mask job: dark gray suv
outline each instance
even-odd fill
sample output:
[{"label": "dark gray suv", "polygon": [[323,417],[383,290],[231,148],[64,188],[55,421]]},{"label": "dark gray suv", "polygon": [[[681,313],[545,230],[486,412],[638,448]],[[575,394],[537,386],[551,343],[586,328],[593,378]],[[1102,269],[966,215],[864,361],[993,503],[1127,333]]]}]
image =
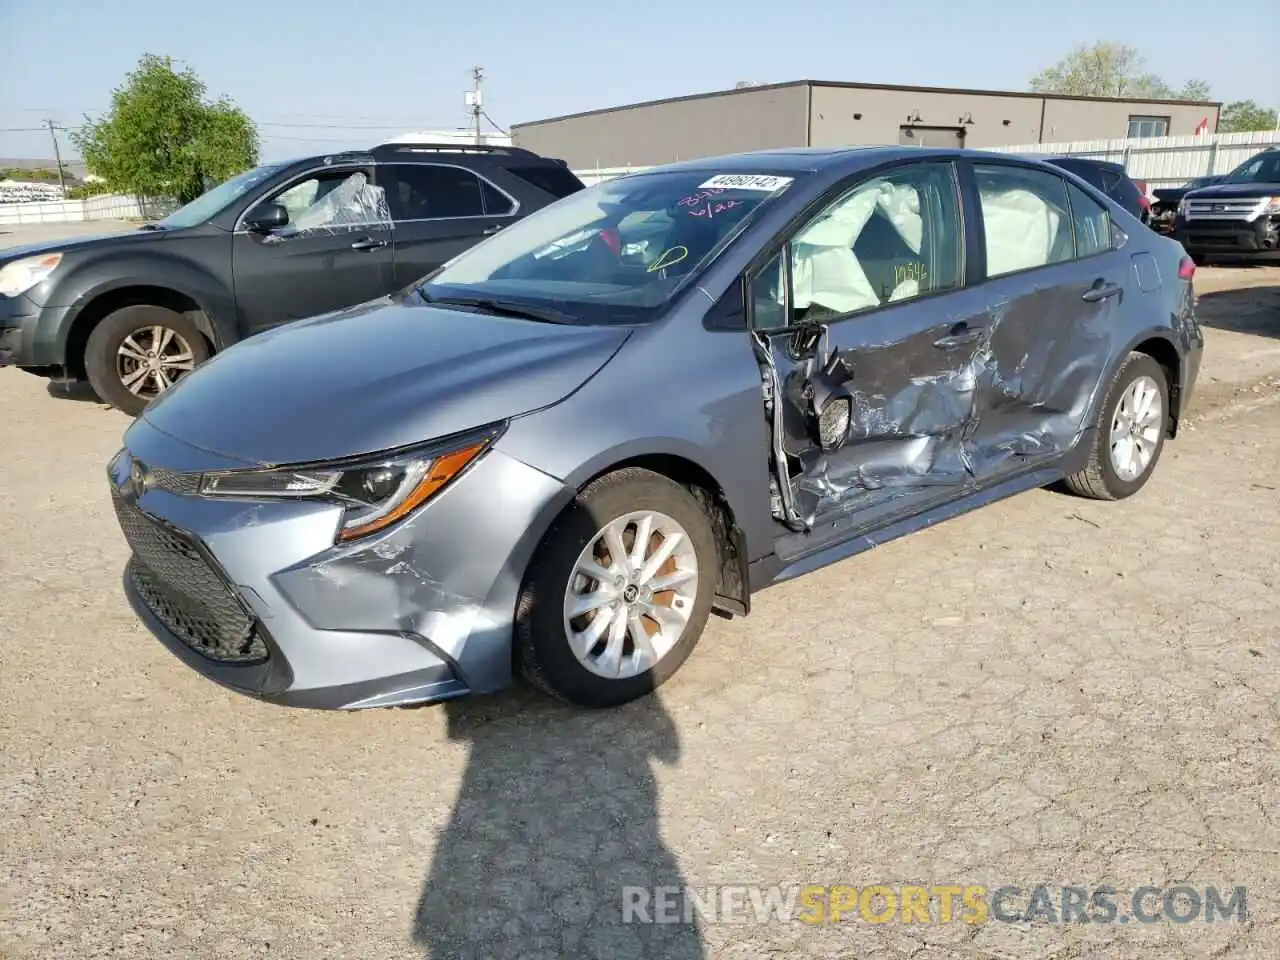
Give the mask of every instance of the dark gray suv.
[{"label": "dark gray suv", "polygon": [[0,259],[0,362],[52,377],[89,381],[100,398],[132,415],[214,353],[274,325],[371,300],[410,284],[475,243],[584,185],[562,162],[513,147],[395,143],[362,152],[317,156],[256,167],[222,184],[158,222],[124,234],[81,238],[4,251]]}]

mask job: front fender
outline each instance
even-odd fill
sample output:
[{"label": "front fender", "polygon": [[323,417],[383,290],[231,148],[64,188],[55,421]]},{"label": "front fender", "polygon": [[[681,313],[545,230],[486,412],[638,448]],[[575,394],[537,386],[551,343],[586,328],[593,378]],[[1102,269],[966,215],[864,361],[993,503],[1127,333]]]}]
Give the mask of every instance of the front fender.
[{"label": "front fender", "polygon": [[148,287],[171,291],[193,301],[208,319],[217,349],[222,349],[239,340],[233,292],[212,273],[181,257],[152,251],[142,256],[131,252],[105,255],[75,267],[52,287],[36,328],[35,342],[55,358],[52,362],[65,362],[67,347],[77,321],[87,308],[104,295],[129,288]]}]

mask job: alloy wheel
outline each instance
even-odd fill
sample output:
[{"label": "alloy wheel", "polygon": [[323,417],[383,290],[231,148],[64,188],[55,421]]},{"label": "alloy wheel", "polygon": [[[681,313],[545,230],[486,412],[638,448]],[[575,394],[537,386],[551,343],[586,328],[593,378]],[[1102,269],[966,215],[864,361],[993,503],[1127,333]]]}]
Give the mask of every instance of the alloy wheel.
[{"label": "alloy wheel", "polygon": [[1160,388],[1151,376],[1141,376],[1136,378],[1123,393],[1114,415],[1110,436],[1111,465],[1120,479],[1126,482],[1132,482],[1142,476],[1151,465],[1160,441],[1161,432],[1164,428],[1164,412]]},{"label": "alloy wheel", "polygon": [[132,393],[146,399],[153,398],[168,389],[180,378],[195,369],[195,356],[191,346],[182,335],[167,327],[153,325],[138,329],[123,338],[117,350],[116,371],[122,385]]}]

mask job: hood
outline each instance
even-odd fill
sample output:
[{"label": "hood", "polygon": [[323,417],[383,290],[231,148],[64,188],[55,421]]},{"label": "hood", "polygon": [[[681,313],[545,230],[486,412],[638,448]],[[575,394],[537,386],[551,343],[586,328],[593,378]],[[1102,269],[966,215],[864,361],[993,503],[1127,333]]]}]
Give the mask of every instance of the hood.
[{"label": "hood", "polygon": [[337,459],[383,451],[458,433],[554,404],[576,390],[611,358],[631,333],[627,328],[551,324],[384,298],[359,307],[288,324],[246,340],[221,353],[153,402],[142,414],[145,421],[173,437],[208,452],[267,465]]},{"label": "hood", "polygon": [[78,236],[14,247],[6,247],[0,251],[0,263],[12,262],[22,258],[50,253],[65,253],[76,250],[110,244],[154,241],[165,234],[161,231],[134,229],[134,230],[98,235]]},{"label": "hood", "polygon": [[1221,183],[1189,191],[1185,196],[1197,199],[1218,198],[1247,198],[1280,195],[1280,183],[1268,182],[1258,182],[1254,183]]}]

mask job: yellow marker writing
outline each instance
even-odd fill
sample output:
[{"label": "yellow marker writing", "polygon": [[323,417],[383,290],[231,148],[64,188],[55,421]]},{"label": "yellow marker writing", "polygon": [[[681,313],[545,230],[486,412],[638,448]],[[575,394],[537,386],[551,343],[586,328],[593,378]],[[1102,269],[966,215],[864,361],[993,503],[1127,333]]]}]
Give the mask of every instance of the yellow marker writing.
[{"label": "yellow marker writing", "polygon": [[665,251],[647,268],[647,272],[652,273],[675,265],[687,258],[689,249],[681,245],[670,248]]}]

